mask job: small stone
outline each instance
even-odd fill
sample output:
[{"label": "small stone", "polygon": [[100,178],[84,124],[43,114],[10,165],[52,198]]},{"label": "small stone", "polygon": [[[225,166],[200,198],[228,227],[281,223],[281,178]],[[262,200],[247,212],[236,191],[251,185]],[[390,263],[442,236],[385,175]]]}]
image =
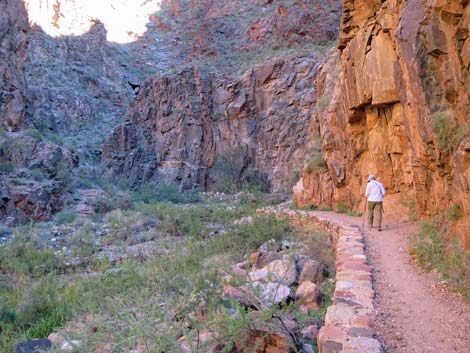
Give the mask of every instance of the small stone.
[{"label": "small stone", "polygon": [[51,342],[53,345],[57,345],[63,343],[65,340],[63,336],[57,333],[51,333],[48,337],[48,338]]},{"label": "small stone", "polygon": [[256,301],[254,294],[247,289],[240,289],[233,287],[229,285],[226,285],[223,290],[222,297],[228,299],[232,299],[239,303],[241,305],[246,307],[250,307],[253,306]]},{"label": "small stone", "polygon": [[381,346],[379,342],[376,340],[372,338],[364,337],[358,337],[351,340],[350,341],[351,345],[355,350],[360,352],[377,353],[382,353],[383,351]]},{"label": "small stone", "polygon": [[309,340],[316,340],[318,335],[319,330],[317,326],[315,325],[310,325],[301,330],[302,339],[303,338]]},{"label": "small stone", "polygon": [[72,340],[68,341],[65,341],[61,346],[61,350],[65,352],[72,352],[76,350],[80,345],[80,341],[76,340]]},{"label": "small stone", "polygon": [[261,253],[262,252],[259,251],[255,252],[250,255],[248,260],[250,265],[255,267],[256,266],[257,266],[258,261],[261,255]]}]

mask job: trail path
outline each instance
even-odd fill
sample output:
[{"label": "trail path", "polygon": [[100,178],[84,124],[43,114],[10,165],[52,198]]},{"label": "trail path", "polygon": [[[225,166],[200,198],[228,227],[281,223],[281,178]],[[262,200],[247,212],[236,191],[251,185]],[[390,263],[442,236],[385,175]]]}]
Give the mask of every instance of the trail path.
[{"label": "trail path", "polygon": [[[470,353],[470,304],[441,286],[433,276],[420,270],[411,259],[408,253],[410,236],[417,231],[418,226],[410,224],[387,224],[385,218],[386,230],[379,232],[375,230],[365,230],[365,238],[368,257],[370,264],[373,268],[374,288],[376,292],[375,306],[377,311],[375,330],[387,353]],[[362,218],[354,217],[328,212],[311,212],[328,219],[342,221],[348,224],[362,227]]]}]

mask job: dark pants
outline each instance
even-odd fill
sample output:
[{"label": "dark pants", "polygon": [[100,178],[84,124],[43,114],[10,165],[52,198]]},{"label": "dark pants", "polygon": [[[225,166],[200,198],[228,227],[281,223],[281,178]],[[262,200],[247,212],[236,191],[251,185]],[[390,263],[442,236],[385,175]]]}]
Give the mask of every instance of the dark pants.
[{"label": "dark pants", "polygon": [[379,229],[381,228],[382,218],[382,210],[383,210],[382,206],[382,202],[374,202],[368,201],[368,222],[370,227],[373,227],[374,219],[374,212],[375,214],[376,222]]}]

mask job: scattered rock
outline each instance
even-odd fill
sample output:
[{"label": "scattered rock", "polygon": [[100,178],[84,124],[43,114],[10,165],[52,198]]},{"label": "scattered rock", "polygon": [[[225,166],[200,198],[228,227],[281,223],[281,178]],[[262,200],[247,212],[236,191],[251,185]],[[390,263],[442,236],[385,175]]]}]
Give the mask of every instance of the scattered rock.
[{"label": "scattered rock", "polygon": [[309,340],[316,340],[318,335],[319,330],[317,326],[315,325],[310,325],[301,330],[301,334],[302,338]]},{"label": "scattered rock", "polygon": [[317,310],[321,308],[321,294],[315,283],[308,281],[303,281],[298,288],[295,295],[296,299],[297,300],[309,309],[313,310]]},{"label": "scattered rock", "polygon": [[52,347],[52,343],[49,339],[45,338],[47,339],[36,339],[23,342],[17,344],[16,347],[16,353],[39,353],[43,351],[49,351]]},{"label": "scattered rock", "polygon": [[312,260],[307,260],[303,265],[300,275],[299,279],[299,283],[301,283],[307,281],[315,283],[317,283],[322,280],[323,274],[323,266],[318,261]]},{"label": "scattered rock", "polygon": [[290,298],[292,293],[291,289],[287,286],[283,284],[270,282],[266,283],[260,282],[253,282],[253,286],[255,290],[260,292],[260,298],[262,303],[270,308],[273,305],[281,303],[286,301]]},{"label": "scattered rock", "polygon": [[280,260],[275,260],[269,263],[262,269],[250,272],[249,273],[250,280],[253,282],[275,282],[284,284],[289,286],[295,283],[297,279],[294,261],[290,260],[288,256]]}]

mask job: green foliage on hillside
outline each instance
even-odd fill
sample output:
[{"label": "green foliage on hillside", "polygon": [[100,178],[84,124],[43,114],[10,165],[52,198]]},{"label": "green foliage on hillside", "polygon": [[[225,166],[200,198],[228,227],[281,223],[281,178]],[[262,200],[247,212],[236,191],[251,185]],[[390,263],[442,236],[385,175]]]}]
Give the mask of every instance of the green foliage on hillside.
[{"label": "green foliage on hillside", "polygon": [[[423,223],[419,232],[412,240],[411,250],[410,248],[411,255],[415,257],[419,265],[427,271],[435,270],[439,273],[443,281],[448,283],[468,299],[470,299],[470,253],[463,251],[454,240],[449,243],[448,238],[448,225],[440,216],[432,221]],[[453,218],[454,210],[451,209],[450,218]]]}]

